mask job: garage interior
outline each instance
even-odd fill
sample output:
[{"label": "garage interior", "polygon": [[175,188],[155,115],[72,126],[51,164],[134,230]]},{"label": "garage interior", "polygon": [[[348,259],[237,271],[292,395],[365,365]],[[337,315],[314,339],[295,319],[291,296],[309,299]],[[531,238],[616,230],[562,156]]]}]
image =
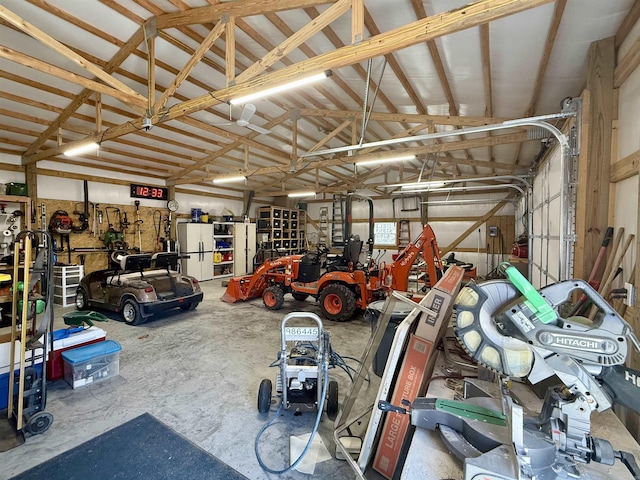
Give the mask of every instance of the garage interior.
[{"label": "garage interior", "polygon": [[[633,0],[393,0],[90,0],[4,0],[0,8],[0,412],[4,407],[0,439],[1,478],[200,478],[474,478],[474,474],[504,478],[640,478],[630,458],[640,459],[640,426],[633,395],[640,383],[639,312],[636,299],[639,208],[640,2]],[[169,434],[110,444],[105,441],[124,427],[137,428],[147,414]],[[110,355],[105,375],[87,373],[97,357]],[[191,452],[181,458],[168,449],[170,437]],[[416,382],[406,379],[411,360],[421,364]],[[289,350],[282,344],[298,335],[305,339]],[[410,353],[424,343],[419,361]],[[303,450],[310,432],[315,447]]]}]

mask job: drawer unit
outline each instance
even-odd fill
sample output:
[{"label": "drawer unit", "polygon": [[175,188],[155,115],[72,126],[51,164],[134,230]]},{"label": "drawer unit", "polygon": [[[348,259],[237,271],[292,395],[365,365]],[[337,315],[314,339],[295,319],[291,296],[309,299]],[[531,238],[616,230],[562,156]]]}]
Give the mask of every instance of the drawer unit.
[{"label": "drawer unit", "polygon": [[75,303],[76,290],[84,274],[84,267],[81,265],[72,265],[68,266],[54,266],[54,303],[63,306],[69,306]]}]

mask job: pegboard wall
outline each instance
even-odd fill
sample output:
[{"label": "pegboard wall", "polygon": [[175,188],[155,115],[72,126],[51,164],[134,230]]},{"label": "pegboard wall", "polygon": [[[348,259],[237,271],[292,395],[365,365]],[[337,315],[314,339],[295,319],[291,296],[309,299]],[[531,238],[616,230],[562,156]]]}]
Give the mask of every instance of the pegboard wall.
[{"label": "pegboard wall", "polygon": [[[123,238],[132,253],[139,251],[145,253],[151,253],[163,250],[160,239],[165,237],[165,227],[169,211],[165,208],[160,209],[140,206],[136,215],[136,205],[105,205],[99,204],[96,209],[90,204],[89,209],[88,228],[80,232],[73,232],[66,236],[52,234],[57,248],[57,263],[66,265],[85,264],[85,274],[98,270],[108,268],[110,252],[98,250],[105,248],[104,239],[105,232],[111,224],[116,231],[122,232]],[[35,207],[35,222],[31,228],[47,230],[52,215],[57,211],[67,212],[74,222],[74,228],[83,226],[78,213],[83,210],[83,203],[68,201],[46,200],[40,200]],[[45,225],[42,224],[42,204],[46,210]],[[102,223],[99,222],[98,211],[102,211]],[[125,228],[125,215],[129,226]],[[176,215],[172,214],[172,221],[176,221]],[[83,252],[73,251],[75,249],[83,249]]]}]

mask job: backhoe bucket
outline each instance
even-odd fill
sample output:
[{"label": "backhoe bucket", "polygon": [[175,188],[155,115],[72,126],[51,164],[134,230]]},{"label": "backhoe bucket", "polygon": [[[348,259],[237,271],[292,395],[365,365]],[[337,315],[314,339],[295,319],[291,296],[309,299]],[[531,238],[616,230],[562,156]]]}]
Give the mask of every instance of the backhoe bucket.
[{"label": "backhoe bucket", "polygon": [[253,276],[249,275],[250,276],[243,276],[230,278],[227,288],[221,299],[228,303],[233,303],[261,297],[265,287],[264,280],[252,282]]}]

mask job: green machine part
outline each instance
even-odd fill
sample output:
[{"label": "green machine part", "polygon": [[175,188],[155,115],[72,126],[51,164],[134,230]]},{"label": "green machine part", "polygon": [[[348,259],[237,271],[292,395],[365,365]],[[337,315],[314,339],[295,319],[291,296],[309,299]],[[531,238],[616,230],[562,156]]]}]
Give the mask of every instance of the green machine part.
[{"label": "green machine part", "polygon": [[554,310],[544,299],[540,294],[522,274],[514,266],[507,262],[500,264],[500,268],[510,281],[522,294],[526,299],[525,304],[544,325],[552,322],[558,317]]},{"label": "green machine part", "polygon": [[502,413],[479,406],[459,401],[442,399],[438,399],[436,402],[436,409],[450,413],[460,417],[468,418],[499,426],[506,426],[506,416]]}]

